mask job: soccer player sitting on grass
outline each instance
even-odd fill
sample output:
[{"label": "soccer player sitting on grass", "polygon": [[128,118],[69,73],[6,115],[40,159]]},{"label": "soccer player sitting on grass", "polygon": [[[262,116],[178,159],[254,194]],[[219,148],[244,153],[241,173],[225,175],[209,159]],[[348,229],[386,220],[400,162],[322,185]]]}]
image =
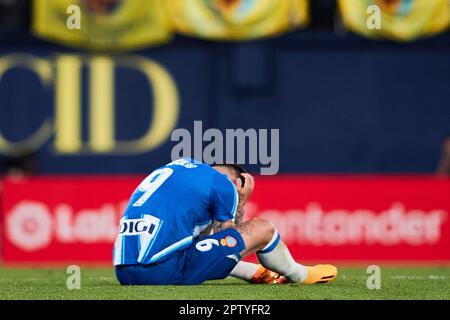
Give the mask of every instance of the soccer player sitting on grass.
[{"label": "soccer player sitting on grass", "polygon": [[[295,261],[274,226],[268,221],[257,218],[243,222],[244,206],[254,190],[254,178],[236,165],[221,165],[211,166],[188,158],[174,161],[154,171],[142,181],[133,194],[120,222],[119,232],[115,242],[113,257],[117,279],[123,285],[191,285],[200,284],[207,280],[222,279],[231,274],[251,281],[258,268],[255,264],[238,263],[244,257],[255,252],[260,263],[271,276],[274,272],[291,282],[304,284],[329,283],[336,277],[337,269],[331,265],[303,266]],[[266,281],[256,277],[253,282],[277,282],[272,280]]]}]

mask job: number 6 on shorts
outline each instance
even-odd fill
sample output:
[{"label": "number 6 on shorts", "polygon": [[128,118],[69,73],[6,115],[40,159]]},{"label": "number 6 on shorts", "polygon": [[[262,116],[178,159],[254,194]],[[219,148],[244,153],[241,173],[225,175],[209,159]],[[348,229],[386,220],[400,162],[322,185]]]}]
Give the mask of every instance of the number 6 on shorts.
[{"label": "number 6 on shorts", "polygon": [[207,239],[200,241],[195,245],[196,249],[202,252],[205,252],[211,250],[213,244],[217,246],[219,246],[219,241],[215,239]]}]

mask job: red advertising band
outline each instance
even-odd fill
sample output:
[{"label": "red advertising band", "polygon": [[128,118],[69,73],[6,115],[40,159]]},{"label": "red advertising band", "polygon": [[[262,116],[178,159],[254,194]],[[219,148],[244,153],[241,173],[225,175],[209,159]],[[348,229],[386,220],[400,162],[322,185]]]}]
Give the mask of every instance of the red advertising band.
[{"label": "red advertising band", "polygon": [[[256,176],[256,188],[253,196],[247,205],[245,220],[260,216],[273,222],[282,238],[289,247],[295,259],[304,262],[323,261],[362,262],[450,262],[450,179],[418,176],[315,176],[281,175],[276,177]],[[1,216],[2,237],[1,248],[3,264],[33,263],[52,264],[72,263],[111,264],[113,243],[118,230],[118,222],[130,195],[140,181],[140,177],[116,177],[112,178],[87,176],[83,177],[45,177],[15,180],[7,179],[3,181]]]}]

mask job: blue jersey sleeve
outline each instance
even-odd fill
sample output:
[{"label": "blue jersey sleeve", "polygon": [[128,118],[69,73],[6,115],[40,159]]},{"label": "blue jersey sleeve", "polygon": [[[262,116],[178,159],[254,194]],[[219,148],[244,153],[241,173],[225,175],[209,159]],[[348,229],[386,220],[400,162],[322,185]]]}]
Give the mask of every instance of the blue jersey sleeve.
[{"label": "blue jersey sleeve", "polygon": [[211,206],[210,206],[213,219],[220,222],[228,220],[234,220],[237,208],[238,202],[238,195],[237,190],[235,186],[229,178],[222,174],[218,173],[214,177],[211,189]]}]

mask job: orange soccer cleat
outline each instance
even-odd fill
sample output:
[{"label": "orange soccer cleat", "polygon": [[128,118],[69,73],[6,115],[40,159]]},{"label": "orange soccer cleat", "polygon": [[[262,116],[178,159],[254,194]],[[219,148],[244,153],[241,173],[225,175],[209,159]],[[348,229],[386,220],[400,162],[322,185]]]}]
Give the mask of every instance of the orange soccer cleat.
[{"label": "orange soccer cleat", "polygon": [[318,264],[320,265],[310,266],[306,266],[308,273],[307,277],[303,284],[326,284],[330,283],[334,280],[337,275],[337,269],[335,266],[328,264]]},{"label": "orange soccer cleat", "polygon": [[265,267],[259,264],[257,270],[251,279],[250,282],[256,284],[280,284],[287,283],[288,281],[285,277],[281,276],[277,273],[265,268]]}]

